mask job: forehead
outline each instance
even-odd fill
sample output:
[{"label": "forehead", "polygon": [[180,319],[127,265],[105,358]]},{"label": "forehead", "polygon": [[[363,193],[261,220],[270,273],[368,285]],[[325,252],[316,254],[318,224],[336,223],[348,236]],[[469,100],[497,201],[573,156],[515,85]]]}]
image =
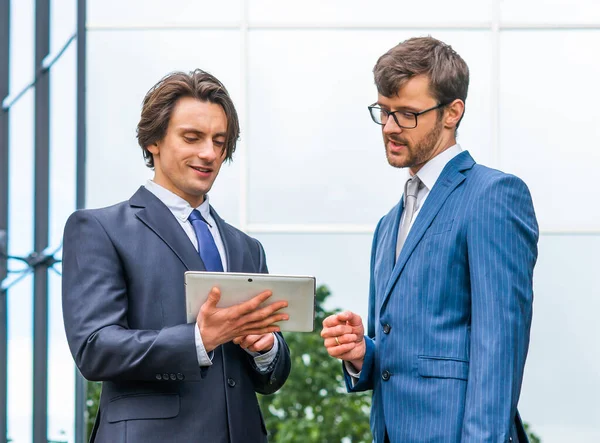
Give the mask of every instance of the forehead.
[{"label": "forehead", "polygon": [[420,107],[434,104],[435,99],[431,92],[429,78],[423,75],[413,77],[404,83],[398,90],[397,95],[390,97],[386,97],[380,94],[378,96],[378,103],[384,105],[392,107],[409,106]]},{"label": "forehead", "polygon": [[210,130],[214,132],[225,132],[227,125],[227,118],[222,106],[218,104],[206,101],[202,101],[191,97],[183,97],[178,100],[175,105],[170,119],[169,126],[189,126],[206,131]]}]

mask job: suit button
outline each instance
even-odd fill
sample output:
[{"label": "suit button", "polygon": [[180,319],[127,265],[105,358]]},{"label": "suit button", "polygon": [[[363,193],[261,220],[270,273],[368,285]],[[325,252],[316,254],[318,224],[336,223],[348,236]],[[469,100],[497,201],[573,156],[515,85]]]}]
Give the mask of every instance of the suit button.
[{"label": "suit button", "polygon": [[391,326],[390,325],[386,323],[383,327],[383,331],[385,334],[389,334],[391,330]]},{"label": "suit button", "polygon": [[177,379],[176,374],[172,373],[170,374],[170,378],[173,382],[174,381]]},{"label": "suit button", "polygon": [[176,376],[178,380],[183,380],[185,378],[183,374],[181,373],[177,373],[177,375]]},{"label": "suit button", "polygon": [[165,373],[162,374],[162,379],[167,381],[168,379],[169,381],[169,374]]},{"label": "suit button", "polygon": [[235,380],[231,378],[228,378],[227,382],[230,387],[234,387],[236,384]]},{"label": "suit button", "polygon": [[156,374],[155,376],[157,380],[162,380],[162,375],[160,374]]},{"label": "suit button", "polygon": [[384,381],[388,381],[390,379],[391,375],[389,371],[385,370],[382,373],[382,378]]}]

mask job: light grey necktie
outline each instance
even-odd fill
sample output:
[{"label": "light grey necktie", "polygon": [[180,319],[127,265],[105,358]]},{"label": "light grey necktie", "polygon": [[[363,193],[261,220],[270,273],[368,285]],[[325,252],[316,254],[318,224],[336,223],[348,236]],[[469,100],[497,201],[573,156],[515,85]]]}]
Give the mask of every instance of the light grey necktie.
[{"label": "light grey necktie", "polygon": [[402,216],[402,220],[399,228],[396,249],[396,259],[398,257],[408,234],[414,215],[416,209],[417,197],[418,191],[422,183],[416,175],[409,179],[408,179],[405,185],[404,196],[404,208]]}]

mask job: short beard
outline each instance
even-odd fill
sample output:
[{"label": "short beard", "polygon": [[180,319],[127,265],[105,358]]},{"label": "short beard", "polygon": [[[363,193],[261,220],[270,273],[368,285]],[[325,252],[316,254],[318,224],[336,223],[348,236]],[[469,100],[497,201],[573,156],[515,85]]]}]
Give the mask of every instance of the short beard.
[{"label": "short beard", "polygon": [[[438,119],[435,125],[422,139],[412,146],[407,144],[407,149],[408,157],[404,159],[399,159],[390,155],[385,145],[387,161],[392,167],[402,168],[408,167],[412,168],[415,166],[423,164],[430,160],[436,147],[436,145],[439,140],[443,127],[442,119]],[[388,136],[388,141],[394,141],[394,138]],[[405,144],[402,140],[401,143]]]}]

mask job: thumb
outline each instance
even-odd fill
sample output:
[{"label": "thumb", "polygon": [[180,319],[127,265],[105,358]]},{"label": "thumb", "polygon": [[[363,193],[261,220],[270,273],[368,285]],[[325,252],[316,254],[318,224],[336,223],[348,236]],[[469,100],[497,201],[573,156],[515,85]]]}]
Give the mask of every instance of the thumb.
[{"label": "thumb", "polygon": [[349,311],[344,312],[340,315],[344,315],[344,321],[346,321],[348,325],[355,327],[360,326],[362,326],[362,319],[359,315]]},{"label": "thumb", "polygon": [[211,307],[215,307],[216,309],[217,304],[220,300],[221,295],[220,290],[218,287],[213,287],[209,293],[207,299],[205,303],[206,304]]}]

